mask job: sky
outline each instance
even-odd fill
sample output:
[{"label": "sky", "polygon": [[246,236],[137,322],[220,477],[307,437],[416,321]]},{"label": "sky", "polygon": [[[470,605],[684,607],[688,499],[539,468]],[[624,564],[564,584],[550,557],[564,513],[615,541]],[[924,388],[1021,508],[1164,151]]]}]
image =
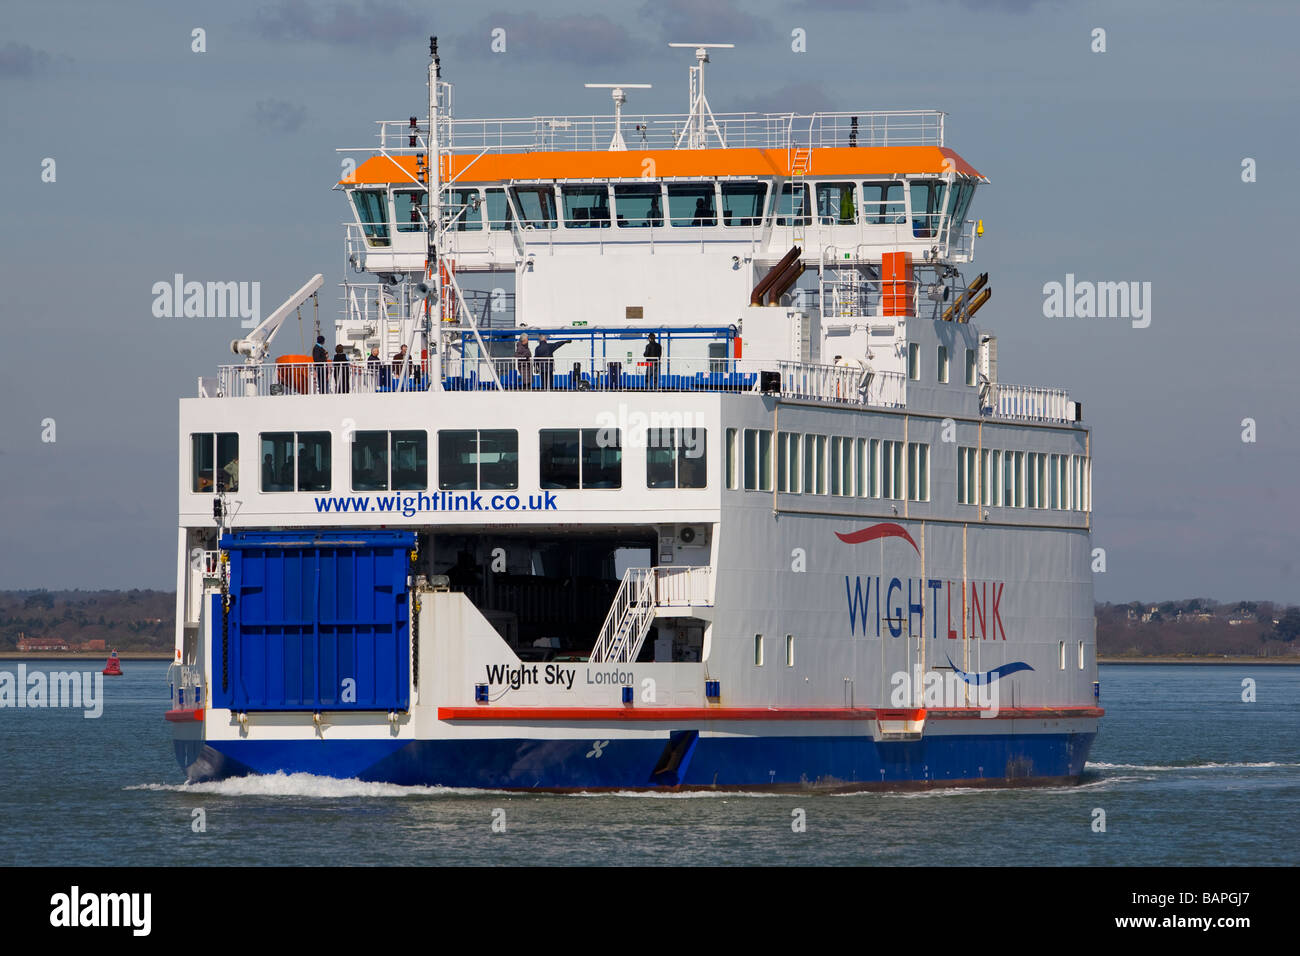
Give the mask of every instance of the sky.
[{"label": "sky", "polygon": [[[426,114],[427,36],[437,34],[458,117],[605,113],[609,94],[584,82],[650,82],[654,89],[629,91],[631,112],[685,112],[691,50],[669,50],[668,41],[736,43],[713,57],[706,82],[713,111],[940,109],[947,112],[947,143],[990,179],[970,209],[986,226],[968,274],[988,270],[995,294],[978,321],[998,336],[1001,380],[1068,389],[1093,430],[1094,546],[1106,549],[1106,572],[1094,575],[1097,600],[1258,599],[1300,603],[1300,327],[1289,292],[1300,248],[1300,67],[1295,55],[1300,9],[1294,2],[1051,2],[1047,0],[658,0],[654,2],[437,4],[412,0],[189,2],[8,0],[0,36],[0,182],[4,183],[0,311],[0,588],[174,588],[178,400],[226,362],[239,320],[155,318],[152,287],[178,273],[203,281],[260,281],[264,315],[317,271],[325,274],[328,309],[344,271],[338,148],[371,145],[375,120]],[[1044,284],[1076,280],[1150,282],[1151,323],[1044,316]],[[505,30],[505,52],[492,51],[493,30]],[[193,30],[204,30],[205,51],[194,52]]]}]

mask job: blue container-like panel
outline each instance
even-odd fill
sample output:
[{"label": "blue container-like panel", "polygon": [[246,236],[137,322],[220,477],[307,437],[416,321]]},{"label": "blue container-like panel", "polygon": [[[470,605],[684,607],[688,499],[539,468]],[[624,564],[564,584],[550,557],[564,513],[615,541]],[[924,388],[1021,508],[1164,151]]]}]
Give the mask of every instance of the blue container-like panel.
[{"label": "blue container-like panel", "polygon": [[406,710],[409,706],[410,669],[407,555],[416,538],[410,531],[310,532],[237,532],[222,539],[220,546],[231,554],[231,603],[223,646],[220,598],[213,600],[214,663],[213,706],[242,710]]}]

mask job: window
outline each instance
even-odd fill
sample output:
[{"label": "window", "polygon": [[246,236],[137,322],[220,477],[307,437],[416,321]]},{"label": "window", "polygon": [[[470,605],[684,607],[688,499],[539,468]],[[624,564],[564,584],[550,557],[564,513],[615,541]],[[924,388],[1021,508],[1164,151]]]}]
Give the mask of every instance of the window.
[{"label": "window", "polygon": [[802,439],[802,479],[801,484],[803,493],[810,494],[818,493],[815,477],[815,455],[816,435],[804,435]]},{"label": "window", "polygon": [[912,380],[919,381],[920,377],[920,346],[916,343],[911,343],[908,347],[908,377]]},{"label": "window", "polygon": [[869,469],[868,457],[869,453],[867,440],[859,437],[856,441],[855,468],[855,485],[854,494],[858,497],[867,497],[867,477]]},{"label": "window", "polygon": [[511,192],[522,223],[536,229],[553,229],[556,225],[556,210],[554,190],[550,185],[512,187]]},{"label": "window", "polygon": [[331,436],[329,432],[261,433],[262,471],[262,492],[327,491],[331,488]]},{"label": "window", "polygon": [[745,429],[744,434],[744,486],[746,490],[772,491],[772,434],[770,430]]},{"label": "window", "polygon": [[702,488],[706,486],[707,459],[706,454],[706,430],[702,428],[687,428],[679,429],[668,428],[664,429],[649,429],[647,433],[647,488]]},{"label": "window", "polygon": [[1002,470],[1002,451],[996,449],[991,452],[991,462],[986,478],[988,487],[986,503],[995,506],[1003,505],[1001,476]]},{"label": "window", "polygon": [[[425,230],[428,220],[427,191],[398,190],[394,192],[395,226],[397,232],[420,232]],[[481,211],[466,208],[464,216],[457,223],[456,228],[461,231],[473,229],[481,229]],[[468,205],[471,195],[476,196],[477,190],[452,190],[453,213],[458,212],[461,205]]]},{"label": "window", "polygon": [[1077,647],[1077,666],[1080,670],[1084,669],[1085,653],[1085,641],[1079,641]]},{"label": "window", "polygon": [[976,354],[975,350],[967,349],[965,353],[965,377],[967,386],[975,386],[977,383],[977,377]]},{"label": "window", "polygon": [[238,491],[238,435],[234,433],[200,433],[191,435],[192,461],[192,491],[198,493],[233,491]]},{"label": "window", "polygon": [[779,432],[777,443],[777,490],[781,492],[797,493],[801,491],[800,444],[800,434],[788,432]]},{"label": "window", "polygon": [[1015,507],[1015,475],[1014,466],[1015,452],[1006,451],[1003,456],[1003,470],[1002,491],[1000,505],[1007,507]]},{"label": "window", "polygon": [[940,345],[937,349],[936,357],[937,379],[940,383],[949,383],[949,364],[948,351],[946,346]]},{"label": "window", "polygon": [[765,206],[767,185],[760,182],[725,182],[721,184],[723,219],[724,226],[750,227],[762,225],[763,220],[763,210]]},{"label": "window", "polygon": [[785,647],[786,667],[794,667],[794,636],[788,633],[785,637]]},{"label": "window", "polygon": [[618,226],[622,228],[641,228],[663,226],[661,190],[659,185],[638,184],[634,185],[618,185],[614,187],[615,208]]},{"label": "window", "polygon": [[829,493],[834,496],[843,494],[839,463],[842,453],[843,439],[839,436],[833,436],[829,438],[830,457],[829,480]]},{"label": "window", "polygon": [[562,186],[562,193],[566,228],[609,228],[610,222],[608,188],[602,184],[588,186]]},{"label": "window", "polygon": [[352,444],[352,489],[360,491],[383,490],[423,490],[427,488],[427,433],[422,431],[359,431],[355,433]]},{"label": "window", "polygon": [[539,436],[540,454],[540,486],[545,489],[611,489],[621,487],[621,431],[617,429],[542,429]]},{"label": "window", "polygon": [[908,443],[908,498],[912,501],[929,501],[928,481],[929,473],[929,445],[924,443]]},{"label": "window", "polygon": [[1038,507],[1038,472],[1037,465],[1038,453],[1029,452],[1027,456],[1027,465],[1025,487],[1025,498],[1027,507],[1032,508]]},{"label": "window", "polygon": [[881,463],[880,467],[881,483],[881,497],[900,500],[904,497],[904,452],[901,441],[883,440],[881,444]]},{"label": "window", "polygon": [[904,224],[906,220],[906,212],[904,202],[904,190],[902,182],[865,182],[861,185],[863,189],[863,222],[869,224]]},{"label": "window", "polygon": [[957,451],[957,504],[976,504],[975,475],[975,463],[976,449],[969,447],[959,447]]},{"label": "window", "polygon": [[698,226],[713,226],[717,224],[714,185],[711,181],[706,183],[670,183],[667,187],[670,225],[683,227]]},{"label": "window", "polygon": [[880,463],[881,459],[880,439],[871,439],[869,443],[869,472],[868,493],[870,497],[877,498],[881,497]]},{"label": "window", "polygon": [[730,489],[737,489],[739,485],[739,478],[736,459],[738,439],[737,429],[729,428],[725,434],[725,460],[726,486]]},{"label": "window", "polygon": [[827,453],[828,441],[827,436],[817,434],[815,438],[814,471],[814,493],[823,495],[827,494],[828,487],[827,476]]},{"label": "window", "polygon": [[1041,509],[1049,508],[1049,481],[1048,456],[1040,452],[1037,456],[1037,472],[1038,500],[1037,507]]},{"label": "window", "polygon": [[818,222],[824,225],[851,224],[856,223],[856,209],[853,182],[841,183],[818,183],[816,189]]},{"label": "window", "polygon": [[809,185],[803,184],[797,184],[786,183],[782,188],[777,206],[777,225],[805,225],[809,223],[811,206]]},{"label": "window", "polygon": [[756,666],[763,666],[764,662],[763,643],[763,636],[757,633],[754,638],[754,662]]},{"label": "window", "polygon": [[486,192],[486,209],[489,229],[509,231],[512,221],[512,213],[503,188],[488,188]]},{"label": "window", "polygon": [[913,180],[910,185],[912,231],[915,238],[931,238],[937,234],[942,215],[943,199],[946,184],[939,180]]},{"label": "window", "polygon": [[450,490],[480,489],[487,490],[518,488],[518,433],[514,430],[445,430],[438,433],[439,488]]},{"label": "window", "polygon": [[1066,666],[1066,655],[1065,642],[1063,641],[1058,642],[1059,652],[1059,670],[1065,670]]},{"label": "window", "polygon": [[352,198],[355,209],[368,243],[373,246],[386,246],[390,245],[389,232],[387,195],[385,191],[369,189],[364,190],[358,189],[352,191]]},{"label": "window", "polygon": [[1013,452],[1014,472],[1013,476],[1014,488],[1014,507],[1021,508],[1025,506],[1025,498],[1024,463],[1025,453],[1021,452]]},{"label": "window", "polygon": [[1060,455],[1050,455],[1048,471],[1049,495],[1048,507],[1058,510],[1061,506]]},{"label": "window", "polygon": [[992,478],[996,476],[996,469],[992,462],[992,452],[985,448],[981,453],[981,458],[979,475],[980,481],[980,502],[982,506],[989,506],[991,501]]}]

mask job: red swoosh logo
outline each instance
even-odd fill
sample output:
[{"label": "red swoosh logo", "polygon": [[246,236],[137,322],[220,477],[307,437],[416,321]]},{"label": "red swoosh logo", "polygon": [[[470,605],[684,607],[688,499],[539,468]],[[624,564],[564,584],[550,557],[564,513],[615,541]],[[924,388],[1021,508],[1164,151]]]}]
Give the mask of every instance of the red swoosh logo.
[{"label": "red swoosh logo", "polygon": [[898,524],[892,523],[882,523],[848,533],[834,532],[843,543],[855,544],[886,537],[900,537],[908,542],[919,555],[919,548],[906,530]]}]

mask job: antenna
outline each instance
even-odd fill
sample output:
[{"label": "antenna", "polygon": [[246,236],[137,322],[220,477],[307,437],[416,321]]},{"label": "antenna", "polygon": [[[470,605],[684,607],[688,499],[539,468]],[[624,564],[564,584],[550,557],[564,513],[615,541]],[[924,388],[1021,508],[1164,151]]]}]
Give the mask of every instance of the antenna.
[{"label": "antenna", "polygon": [[626,145],[621,133],[621,109],[626,100],[625,89],[652,89],[652,84],[609,84],[585,83],[585,87],[591,89],[610,89],[615,108],[614,123],[614,133],[609,147],[609,151],[626,151]]},{"label": "antenna", "polygon": [[734,49],[734,43],[692,43],[670,42],[670,48],[694,48],[698,65],[689,69],[689,89],[690,111],[687,123],[675,144],[678,149],[685,143],[689,148],[704,148],[707,143],[707,131],[711,128],[722,147],[726,148],[725,142],[708,105],[704,90],[704,64],[710,61],[708,49]]}]

